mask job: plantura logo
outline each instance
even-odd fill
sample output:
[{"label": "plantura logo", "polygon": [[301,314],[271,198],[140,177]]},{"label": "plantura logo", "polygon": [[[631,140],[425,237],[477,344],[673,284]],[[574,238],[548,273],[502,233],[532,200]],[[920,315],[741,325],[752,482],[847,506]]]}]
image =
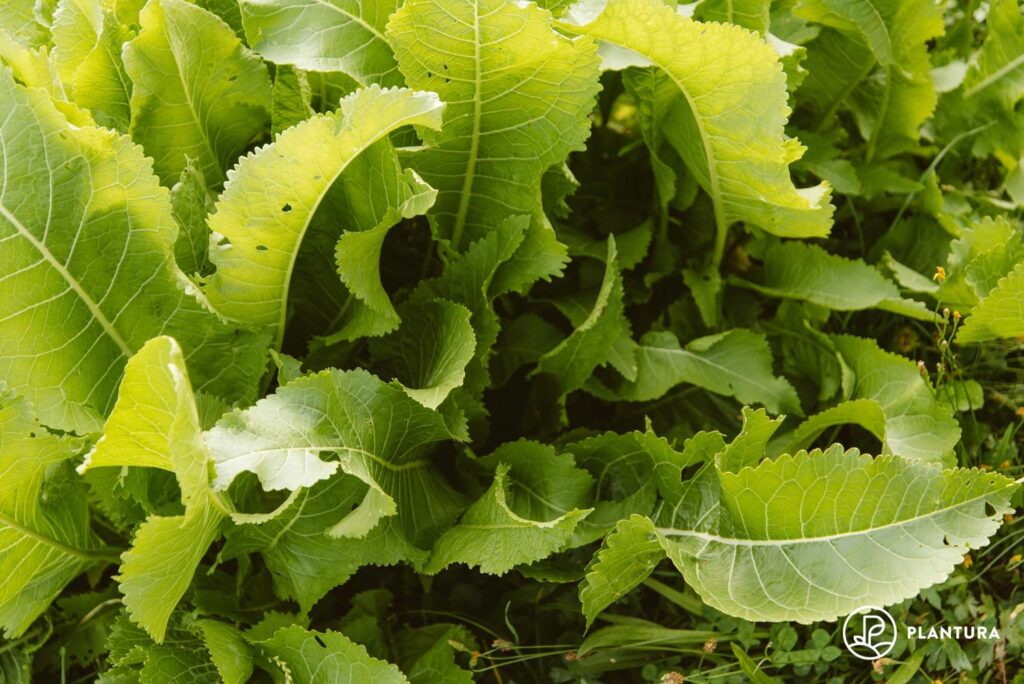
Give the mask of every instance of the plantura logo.
[{"label": "plantura logo", "polygon": [[[856,657],[866,660],[876,660],[886,656],[893,650],[898,632],[897,624],[891,614],[882,608],[873,606],[863,606],[847,616],[843,624],[843,640],[848,651]],[[997,640],[1001,638],[997,628],[980,625],[943,625],[938,627],[911,626],[905,627],[905,635],[908,640],[961,639],[978,639]]]},{"label": "plantura logo", "polygon": [[843,637],[846,647],[852,655],[864,660],[876,660],[889,654],[895,645],[897,630],[894,618],[882,608],[871,606],[864,606],[849,614],[843,624]]}]

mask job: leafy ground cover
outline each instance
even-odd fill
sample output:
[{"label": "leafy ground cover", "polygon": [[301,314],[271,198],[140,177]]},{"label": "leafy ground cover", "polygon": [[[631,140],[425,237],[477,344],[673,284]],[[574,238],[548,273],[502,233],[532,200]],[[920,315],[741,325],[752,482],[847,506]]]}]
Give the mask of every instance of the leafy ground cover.
[{"label": "leafy ground cover", "polygon": [[[1,681],[122,682],[845,682],[1024,682],[1024,539],[1019,522],[1024,379],[1024,18],[1017,1],[769,0],[582,0],[4,0],[0,8],[0,669]],[[980,625],[1000,633],[994,640],[900,638],[889,656],[869,663],[843,651],[839,619],[865,605],[887,606],[900,626]]]}]

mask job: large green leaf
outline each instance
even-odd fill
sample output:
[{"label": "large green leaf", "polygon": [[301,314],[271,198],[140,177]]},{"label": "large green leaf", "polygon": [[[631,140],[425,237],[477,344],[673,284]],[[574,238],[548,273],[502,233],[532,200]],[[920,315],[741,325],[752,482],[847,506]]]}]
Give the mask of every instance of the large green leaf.
[{"label": "large green leaf", "polygon": [[385,86],[394,86],[403,84],[391,48],[384,34],[388,17],[402,4],[396,0],[239,0],[245,32],[253,49],[270,61],[316,71],[341,71],[355,79],[362,85],[379,84]]},{"label": "large green leaf", "polygon": [[827,450],[786,455],[737,472],[704,473],[705,485],[693,488],[704,497],[701,505],[668,506],[658,519],[658,535],[673,562],[706,603],[731,615],[751,620],[811,622],[834,619],[865,605],[888,605],[916,595],[919,591],[944,579],[968,550],[985,545],[1009,508],[1009,496],[1017,485],[999,474],[951,469],[889,457],[872,458],[836,445]]},{"label": "large green leaf", "polygon": [[262,337],[223,324],[195,298],[195,289],[174,262],[175,227],[167,191],[159,186],[141,149],[110,130],[73,126],[56,110],[44,91],[17,86],[7,69],[0,69],[2,168],[7,181],[0,190],[0,256],[6,271],[2,279],[6,295],[0,302],[0,376],[31,400],[42,423],[82,434],[98,430],[114,402],[116,389],[127,359],[152,336],[168,333],[180,340],[198,389],[232,400],[252,397],[265,360]]},{"label": "large green leaf", "polygon": [[372,85],[344,99],[338,112],[316,116],[283,132],[276,141],[241,160],[219,201],[209,224],[220,240],[209,256],[217,271],[206,280],[205,290],[213,307],[230,318],[273,330],[278,342],[282,339],[288,311],[289,289],[302,242],[322,202],[350,166],[353,173],[350,183],[340,182],[338,191],[354,213],[353,203],[364,205],[363,214],[379,217],[365,228],[373,227],[383,216],[394,193],[365,196],[367,186],[379,181],[394,189],[406,181],[395,165],[382,169],[372,162],[378,157],[371,155],[366,163],[357,162],[362,152],[371,148],[387,153],[386,134],[405,125],[439,127],[443,106],[434,94],[398,89],[384,90]]},{"label": "large green leaf", "polygon": [[436,91],[448,105],[443,126],[438,133],[426,132],[426,148],[412,153],[410,163],[439,194],[431,215],[440,235],[458,250],[489,233],[508,216],[520,214],[532,215],[540,210],[540,178],[550,166],[563,162],[569,152],[580,149],[589,132],[588,115],[598,88],[598,60],[592,41],[569,39],[553,31],[550,13],[533,5],[509,3],[504,0],[411,0],[392,16],[387,32],[409,87]]},{"label": "large green leaf", "polygon": [[90,529],[88,507],[80,481],[74,478],[69,460],[80,454],[86,444],[79,438],[51,434],[35,420],[30,403],[0,386],[0,574],[0,626],[9,638],[20,636],[72,579],[98,562],[110,562],[117,558],[102,550],[100,541]]},{"label": "large green leaf", "polygon": [[167,187],[176,182],[185,167],[187,156],[196,159],[208,183],[218,185],[226,179],[226,171],[247,148],[261,137],[268,126],[271,103],[271,86],[267,70],[261,61],[244,47],[231,28],[215,15],[184,0],[150,0],[140,14],[141,30],[136,38],[125,45],[124,66],[134,85],[131,100],[131,135],[153,159],[156,172]]},{"label": "large green leaf", "polygon": [[785,137],[783,129],[788,111],[785,78],[773,49],[754,34],[732,25],[692,22],[658,0],[610,0],[606,3],[581,3],[561,26],[567,30],[588,35],[615,47],[606,53],[606,65],[613,68],[653,65],[664,74],[644,97],[653,97],[664,87],[678,90],[673,106],[663,111],[662,132],[712,199],[718,233],[714,263],[720,262],[726,231],[731,223],[744,220],[778,235],[793,237],[824,236],[830,231],[832,210],[829,184],[798,190],[793,186],[787,165],[799,158],[803,150],[797,141]]}]

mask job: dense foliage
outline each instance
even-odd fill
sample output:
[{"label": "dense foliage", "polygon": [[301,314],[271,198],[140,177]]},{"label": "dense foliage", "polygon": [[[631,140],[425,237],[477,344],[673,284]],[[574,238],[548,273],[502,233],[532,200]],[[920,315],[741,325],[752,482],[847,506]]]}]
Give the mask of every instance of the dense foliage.
[{"label": "dense foliage", "polygon": [[[101,0],[2,0],[0,13],[0,681],[205,682],[602,682],[959,681],[1016,682],[1024,648],[1019,446],[1024,403],[1024,21],[1016,0],[709,0],[687,5],[655,0]],[[842,652],[837,620],[864,605],[888,606],[901,625],[976,624],[999,629],[998,640],[899,640],[891,656],[870,664]]]}]

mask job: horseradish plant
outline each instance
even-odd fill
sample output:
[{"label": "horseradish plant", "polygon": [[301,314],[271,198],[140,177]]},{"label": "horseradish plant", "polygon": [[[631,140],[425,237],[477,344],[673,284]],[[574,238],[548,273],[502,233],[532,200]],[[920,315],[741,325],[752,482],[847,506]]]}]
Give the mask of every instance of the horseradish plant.
[{"label": "horseradish plant", "polygon": [[[769,12],[769,2],[675,4],[649,0],[568,3],[491,0],[8,0],[0,10],[0,380],[0,618],[11,672],[81,669],[110,681],[246,681],[255,671],[297,681],[463,681],[472,623],[405,627],[396,644],[374,636],[370,606],[338,621],[337,603],[366,566],[398,566],[371,577],[420,575],[425,589],[461,564],[509,582],[576,583],[587,628],[666,559],[702,602],[726,614],[753,621],[832,621],[862,606],[896,604],[947,578],[967,551],[985,545],[1009,510],[1015,482],[995,472],[958,468],[959,403],[857,321],[947,329],[957,307],[955,348],[1024,334],[1024,250],[1016,224],[991,205],[942,210],[939,184],[908,170],[908,155],[938,158],[918,141],[937,99],[926,42],[943,32],[942,15],[933,3],[806,0]],[[1021,91],[1017,5],[1000,0],[988,42],[943,84],[949,98],[985,98],[1011,122]],[[936,242],[941,261],[915,267],[903,237],[857,259],[835,254],[853,229],[834,194],[888,198],[872,221],[913,236],[926,191],[947,238]],[[965,107],[959,122],[949,115],[928,133],[937,143],[978,125]]]}]

